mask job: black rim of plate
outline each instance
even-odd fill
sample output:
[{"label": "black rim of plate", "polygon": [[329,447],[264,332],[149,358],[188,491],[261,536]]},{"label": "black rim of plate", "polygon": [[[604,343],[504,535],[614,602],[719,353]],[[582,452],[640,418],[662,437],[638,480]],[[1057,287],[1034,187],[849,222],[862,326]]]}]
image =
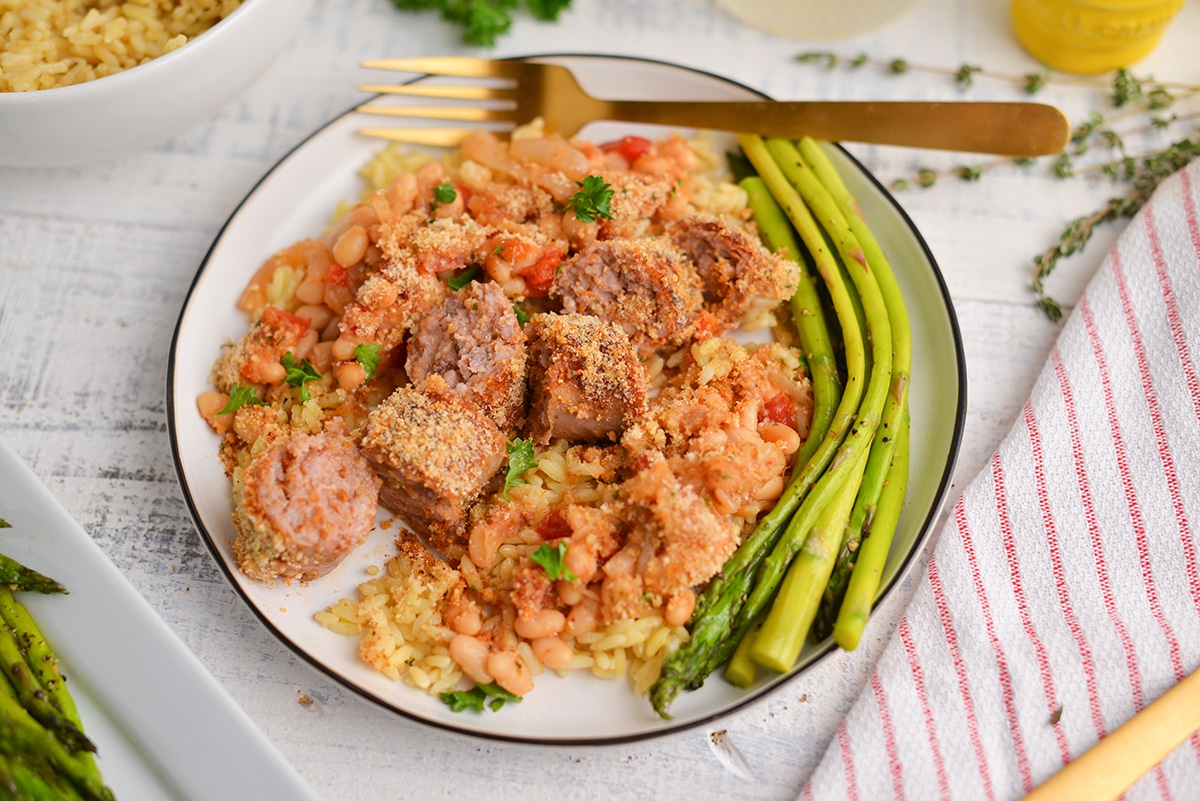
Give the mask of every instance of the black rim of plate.
[{"label": "black rim of plate", "polygon": [[[244,593],[231,565],[226,562],[204,523],[188,485],[181,458],[176,424],[174,383],[179,336],[194,293],[218,245],[243,208],[272,174],[331,126],[355,112],[356,105],[323,124],[284,155],[255,183],[224,223],[204,257],[182,305],[170,346],[166,379],[166,402],[169,434],[173,460],[183,496],[196,527],[212,557],[244,603],[276,639],[313,668],[356,695],[405,719],[440,730],[494,742],[544,746],[609,746],[654,739],[703,726],[736,713],[771,696],[838,650],[830,640],[822,643],[807,664],[747,692],[745,697],[706,715],[626,735],[609,737],[547,738],[501,734],[459,727],[412,713],[345,679],[292,641],[271,622]],[[836,147],[886,199],[924,253],[941,296],[942,306],[954,345],[958,383],[955,418],[946,464],[934,497],[911,550],[901,560],[892,582],[877,597],[877,607],[887,600],[910,571],[914,559],[931,534],[945,501],[960,449],[965,422],[967,394],[965,352],[956,313],[945,280],[923,236],[891,193],[854,157],[835,142]],[[666,61],[619,55],[563,53],[543,53],[512,57],[526,59],[571,58],[630,62],[681,70],[717,80],[768,100],[768,95],[724,76]]]}]

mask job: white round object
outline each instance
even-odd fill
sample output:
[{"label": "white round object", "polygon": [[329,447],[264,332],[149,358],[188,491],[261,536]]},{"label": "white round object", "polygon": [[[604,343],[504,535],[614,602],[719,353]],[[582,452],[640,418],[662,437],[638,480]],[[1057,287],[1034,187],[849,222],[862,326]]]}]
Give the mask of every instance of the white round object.
[{"label": "white round object", "polygon": [[232,14],[176,50],[128,70],[80,84],[27,92],[0,92],[0,166],[21,167],[60,166],[94,162],[132,153],[188,130],[242,92],[267,69],[293,40],[312,0],[246,0]]},{"label": "white round object", "polygon": [[882,27],[897,18],[916,4],[917,0],[718,0],[718,4],[742,21],[773,34],[801,39],[835,39],[853,36]]}]

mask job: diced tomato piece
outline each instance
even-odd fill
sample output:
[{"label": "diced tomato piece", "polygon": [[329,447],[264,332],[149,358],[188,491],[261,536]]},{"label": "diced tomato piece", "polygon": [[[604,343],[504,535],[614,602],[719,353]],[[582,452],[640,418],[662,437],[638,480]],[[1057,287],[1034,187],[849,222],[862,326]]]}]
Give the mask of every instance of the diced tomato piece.
[{"label": "diced tomato piece", "polygon": [[780,393],[766,402],[760,410],[760,419],[767,420],[795,428],[797,407],[794,401],[787,394]]},{"label": "diced tomato piece", "polygon": [[517,272],[524,279],[526,288],[526,295],[530,297],[544,297],[548,294],[562,260],[562,253],[557,247],[548,247],[537,262]]},{"label": "diced tomato piece", "polygon": [[546,514],[536,527],[536,532],[545,542],[570,536],[572,531],[561,510],[555,509]]},{"label": "diced tomato piece", "polygon": [[305,333],[311,325],[311,319],[298,316],[274,306],[267,306],[264,310],[262,316],[263,323],[273,329],[290,333],[297,338]]},{"label": "diced tomato piece", "polygon": [[600,145],[601,149],[607,152],[617,152],[631,165],[652,149],[653,143],[648,139],[643,137],[630,135]]},{"label": "diced tomato piece", "polygon": [[346,286],[349,280],[349,274],[346,268],[336,263],[332,263],[329,267],[327,275],[327,280],[331,283],[338,286]]}]

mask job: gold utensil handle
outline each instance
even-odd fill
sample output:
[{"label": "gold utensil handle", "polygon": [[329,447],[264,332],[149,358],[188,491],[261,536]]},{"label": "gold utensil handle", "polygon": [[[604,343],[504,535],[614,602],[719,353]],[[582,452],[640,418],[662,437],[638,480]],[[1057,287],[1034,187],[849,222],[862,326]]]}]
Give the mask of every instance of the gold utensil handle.
[{"label": "gold utensil handle", "polygon": [[1143,774],[1161,761],[1166,755],[1200,728],[1200,670],[1196,670],[1132,718],[1026,796],[1025,801],[1110,801],[1120,796]]},{"label": "gold utensil handle", "polygon": [[1045,104],[1017,102],[936,102],[914,101],[682,102],[602,101],[608,105],[607,119],[744,132],[791,138],[805,136],[832,141],[848,141],[1024,157],[1051,155],[1061,152],[1070,137],[1070,124],[1059,109]]}]

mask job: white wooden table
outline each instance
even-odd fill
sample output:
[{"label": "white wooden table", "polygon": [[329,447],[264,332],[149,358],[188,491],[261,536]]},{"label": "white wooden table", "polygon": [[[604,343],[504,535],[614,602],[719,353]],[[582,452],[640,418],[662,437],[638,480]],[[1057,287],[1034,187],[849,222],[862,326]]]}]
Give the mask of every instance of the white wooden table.
[{"label": "white wooden table", "polygon": [[[327,799],[445,798],[713,798],[780,799],[795,797],[864,682],[908,595],[897,592],[874,619],[858,652],[837,655],[758,704],[721,723],[740,757],[730,757],[705,728],[630,746],[556,749],[498,745],[436,731],[383,712],[320,675],[274,639],[235,595],[196,534],[177,485],[166,428],[164,382],[169,341],[188,285],[222,223],[260,176],[309,133],[359,100],[357,62],[365,57],[470,53],[436,16],[399,13],[388,0],[342,0],[317,4],[293,48],[249,91],[196,129],[128,159],[69,169],[0,169],[0,339],[7,361],[0,373],[0,432],[318,793]],[[926,0],[886,29],[839,43],[788,40],[745,27],[705,0],[577,0],[555,27],[522,18],[494,52],[499,55],[563,52],[620,54],[671,61],[725,76],[780,98],[964,97],[950,79],[915,73],[896,78],[877,68],[827,70],[792,60],[800,52],[820,49],[956,68],[965,62],[1019,75],[1038,68],[1012,37],[1005,2]],[[1058,180],[1043,166],[996,169],[977,184],[943,178],[932,190],[912,189],[897,196],[931,246],[952,293],[966,347],[970,404],[950,502],[985,462],[1018,412],[1060,328],[1035,308],[1029,286],[1032,256],[1054,243],[1067,220],[1096,209],[1117,190],[1103,177]],[[1157,51],[1136,71],[1200,84],[1200,63],[1189,50],[1200,25],[1200,3],[1190,2]],[[942,168],[982,160],[894,148],[849,147],[885,183],[923,166]],[[1102,229],[1083,254],[1063,264],[1049,288],[1069,309],[1119,229]],[[1078,119],[1104,103],[1104,90],[1054,86],[1038,96]],[[1023,97],[1008,83],[978,78],[969,97],[1009,100]]]}]

